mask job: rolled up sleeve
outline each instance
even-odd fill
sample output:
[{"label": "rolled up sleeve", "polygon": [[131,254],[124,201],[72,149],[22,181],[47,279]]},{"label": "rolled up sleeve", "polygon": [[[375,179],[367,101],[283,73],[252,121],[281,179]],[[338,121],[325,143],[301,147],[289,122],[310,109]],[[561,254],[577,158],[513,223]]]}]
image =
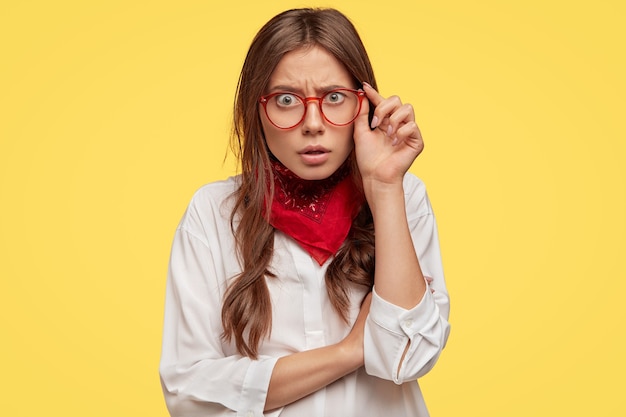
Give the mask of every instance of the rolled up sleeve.
[{"label": "rolled up sleeve", "polygon": [[450,327],[446,320],[441,317],[436,303],[432,294],[428,290],[418,305],[409,310],[403,309],[386,301],[379,296],[374,289],[371,307],[366,326],[364,346],[365,352],[365,367],[368,374],[393,381],[397,384],[416,379],[428,372],[435,363],[445,345]]}]

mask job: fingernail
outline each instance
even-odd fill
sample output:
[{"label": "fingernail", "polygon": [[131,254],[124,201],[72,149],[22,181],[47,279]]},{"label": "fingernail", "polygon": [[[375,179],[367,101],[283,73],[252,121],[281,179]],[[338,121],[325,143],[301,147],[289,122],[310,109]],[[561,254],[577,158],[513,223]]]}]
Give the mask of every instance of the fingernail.
[{"label": "fingernail", "polygon": [[394,137],[392,141],[392,146],[396,146],[398,143],[398,138],[396,137]]},{"label": "fingernail", "polygon": [[390,125],[389,124],[387,131],[387,135],[390,136],[392,135],[393,131],[393,127]]},{"label": "fingernail", "polygon": [[362,83],[363,86],[366,86],[370,88],[373,88],[370,84],[364,81]]},{"label": "fingernail", "polygon": [[371,125],[371,129],[375,129],[378,125],[379,124],[379,120],[377,116],[375,116],[372,118]]}]

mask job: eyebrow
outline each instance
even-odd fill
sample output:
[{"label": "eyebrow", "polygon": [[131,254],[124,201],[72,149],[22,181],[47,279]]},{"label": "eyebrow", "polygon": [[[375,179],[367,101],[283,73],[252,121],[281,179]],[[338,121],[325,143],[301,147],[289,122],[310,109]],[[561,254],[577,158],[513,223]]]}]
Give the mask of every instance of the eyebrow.
[{"label": "eyebrow", "polygon": [[[276,85],[269,89],[269,93],[281,91],[293,92],[305,95],[302,89],[287,85]],[[349,87],[342,85],[335,84],[333,85],[329,85],[320,87],[315,89],[318,94],[323,94],[332,90],[343,88],[353,89]]]}]

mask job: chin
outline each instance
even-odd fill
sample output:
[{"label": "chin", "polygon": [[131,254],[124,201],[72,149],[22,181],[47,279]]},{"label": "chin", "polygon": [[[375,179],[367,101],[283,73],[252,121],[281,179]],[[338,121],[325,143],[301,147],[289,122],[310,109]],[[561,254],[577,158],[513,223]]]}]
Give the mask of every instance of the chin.
[{"label": "chin", "polygon": [[292,170],[297,176],[304,180],[311,180],[309,181],[318,180],[322,180],[327,178],[331,176],[338,168],[333,169],[329,167],[306,167],[296,170]]}]

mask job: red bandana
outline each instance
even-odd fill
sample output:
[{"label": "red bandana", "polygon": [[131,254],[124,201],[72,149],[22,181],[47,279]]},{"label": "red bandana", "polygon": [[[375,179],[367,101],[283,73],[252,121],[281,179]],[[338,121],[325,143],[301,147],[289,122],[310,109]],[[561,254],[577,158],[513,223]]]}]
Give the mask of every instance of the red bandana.
[{"label": "red bandana", "polygon": [[357,214],[363,201],[363,196],[361,192],[356,186],[350,173],[349,164],[345,164],[326,180],[302,180],[278,161],[272,161],[272,167],[274,174],[274,197],[272,202],[270,224],[293,238],[321,265],[339,249],[347,236],[353,220]]}]

